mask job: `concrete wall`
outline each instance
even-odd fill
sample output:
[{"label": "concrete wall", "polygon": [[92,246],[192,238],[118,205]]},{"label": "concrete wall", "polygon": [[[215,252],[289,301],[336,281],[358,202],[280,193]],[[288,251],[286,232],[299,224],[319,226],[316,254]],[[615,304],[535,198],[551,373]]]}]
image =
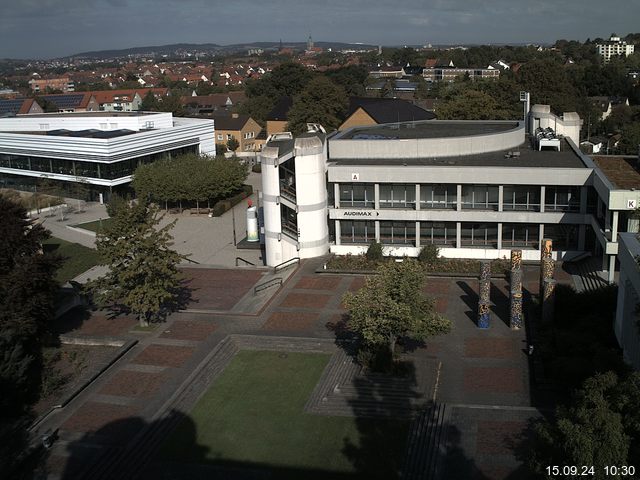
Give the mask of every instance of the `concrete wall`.
[{"label": "concrete wall", "polygon": [[620,264],[620,271],[618,297],[614,330],[618,341],[623,350],[625,360],[637,370],[640,370],[640,335],[638,325],[638,315],[635,310],[640,302],[640,271],[636,259],[640,254],[640,243],[634,233],[621,233],[620,238],[620,250],[618,257]]},{"label": "concrete wall", "polygon": [[[440,138],[427,138],[387,140],[330,139],[330,154],[332,158],[368,158],[386,159],[452,157],[507,150],[518,147],[525,142],[525,125],[521,121],[517,127],[505,132],[482,135],[464,136],[456,136]],[[454,130],[456,123],[466,123],[463,121],[442,121],[442,123],[451,124]],[[441,121],[431,120],[429,122],[435,124]]]},{"label": "concrete wall", "polygon": [[561,118],[551,113],[550,106],[544,105],[536,104],[532,106],[529,119],[530,123],[530,130],[533,135],[537,127],[546,128],[552,128],[558,134],[570,138],[578,146],[580,142],[580,130],[582,121],[576,112],[565,112]]},{"label": "concrete wall", "polygon": [[80,113],[65,114],[55,113],[40,114],[36,116],[30,115],[23,115],[7,118],[0,118],[0,131],[7,132],[44,131],[49,130],[64,129],[75,131],[88,129],[107,130],[125,129],[136,131],[147,128],[147,122],[153,122],[153,128],[169,128],[173,127],[172,113],[152,113],[141,115],[125,115],[119,116],[105,111],[103,114],[97,115],[93,113],[84,114]]}]

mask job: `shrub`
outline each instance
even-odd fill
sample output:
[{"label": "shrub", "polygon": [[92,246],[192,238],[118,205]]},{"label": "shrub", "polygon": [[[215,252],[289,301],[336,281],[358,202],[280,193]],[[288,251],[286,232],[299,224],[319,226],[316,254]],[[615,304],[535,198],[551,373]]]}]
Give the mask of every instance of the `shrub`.
[{"label": "shrub", "polygon": [[439,255],[439,249],[436,245],[432,244],[428,244],[423,246],[420,251],[418,257],[419,262],[424,263],[422,264],[432,265],[436,263],[438,259]]},{"label": "shrub", "polygon": [[257,173],[261,173],[261,164],[256,164],[252,166],[252,172]]},{"label": "shrub", "polygon": [[383,254],[383,247],[381,243],[373,241],[370,245],[366,253],[366,258],[371,261],[382,261],[384,257]]}]

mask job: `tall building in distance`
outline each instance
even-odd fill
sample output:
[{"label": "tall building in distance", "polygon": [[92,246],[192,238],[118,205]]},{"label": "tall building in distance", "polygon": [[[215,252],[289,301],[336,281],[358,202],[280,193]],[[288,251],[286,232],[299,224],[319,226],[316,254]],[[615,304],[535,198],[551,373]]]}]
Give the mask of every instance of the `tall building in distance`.
[{"label": "tall building in distance", "polygon": [[604,63],[608,63],[612,57],[623,55],[628,56],[634,53],[634,44],[629,44],[614,33],[613,33],[608,41],[597,44],[598,54],[603,57]]}]

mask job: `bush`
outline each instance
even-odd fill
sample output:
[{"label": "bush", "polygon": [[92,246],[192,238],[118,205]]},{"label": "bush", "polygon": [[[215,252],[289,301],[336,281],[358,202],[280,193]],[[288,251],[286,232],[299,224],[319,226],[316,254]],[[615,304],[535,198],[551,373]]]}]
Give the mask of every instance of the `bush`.
[{"label": "bush", "polygon": [[418,257],[418,261],[423,264],[431,265],[435,264],[438,260],[439,254],[439,249],[436,245],[432,244],[428,244],[423,246],[420,251]]},{"label": "bush", "polygon": [[381,243],[373,241],[370,245],[366,253],[366,258],[371,261],[382,261],[384,257],[383,254],[383,247]]},{"label": "bush", "polygon": [[257,173],[261,173],[261,164],[256,164],[252,166],[252,172]]}]

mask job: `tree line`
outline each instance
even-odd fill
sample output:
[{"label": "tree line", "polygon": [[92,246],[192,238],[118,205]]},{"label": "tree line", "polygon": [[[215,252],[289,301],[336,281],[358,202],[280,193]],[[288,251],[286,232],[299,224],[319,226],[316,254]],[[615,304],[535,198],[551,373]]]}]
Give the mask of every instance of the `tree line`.
[{"label": "tree line", "polygon": [[240,190],[248,175],[247,167],[234,158],[228,159],[221,157],[212,158],[193,154],[187,154],[174,159],[163,160],[139,166],[134,173],[132,184],[138,198],[149,199],[162,205],[166,208],[171,204],[179,204],[182,208],[182,202],[188,202],[195,203],[198,209],[205,202],[208,208],[217,200],[227,197]]}]

